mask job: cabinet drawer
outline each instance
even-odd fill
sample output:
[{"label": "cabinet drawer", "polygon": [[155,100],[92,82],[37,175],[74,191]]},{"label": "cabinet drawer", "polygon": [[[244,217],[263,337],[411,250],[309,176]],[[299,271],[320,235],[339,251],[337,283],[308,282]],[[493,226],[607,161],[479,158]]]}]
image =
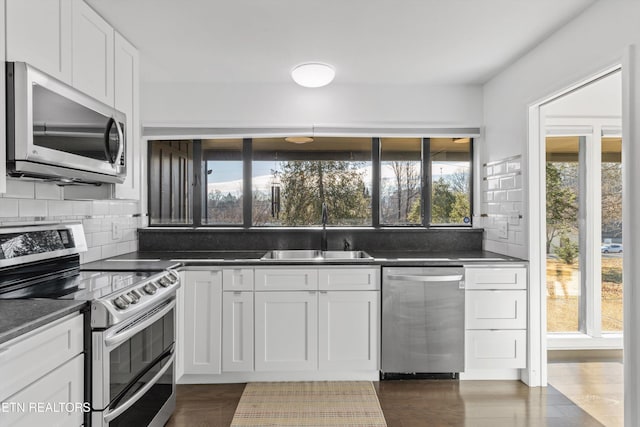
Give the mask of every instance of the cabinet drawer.
[{"label": "cabinet drawer", "polygon": [[0,346],[0,376],[2,383],[0,390],[0,401],[5,400],[9,395],[14,393],[58,367],[75,356],[83,352],[83,316],[79,314],[72,317],[59,321],[53,325],[47,325],[37,329],[24,338],[19,337]]},{"label": "cabinet drawer", "polygon": [[526,317],[527,310],[526,303],[526,291],[522,290],[516,291],[509,291],[482,290],[480,291],[470,291],[466,292],[466,329],[526,329],[527,320]]},{"label": "cabinet drawer", "polygon": [[229,269],[225,268],[223,271],[223,291],[252,291],[254,288],[254,273],[253,269],[243,268],[237,268]]},{"label": "cabinet drawer", "polygon": [[[24,411],[16,410],[3,413],[0,419],[0,427],[67,426],[82,426],[84,414],[81,407],[75,406],[73,411],[67,411],[60,407],[61,402],[71,405],[82,405],[84,401],[84,355],[79,355],[8,398],[6,402],[16,406],[20,404]],[[47,411],[41,408],[48,403],[55,409]],[[43,405],[34,407],[31,405]]]},{"label": "cabinet drawer", "polygon": [[255,291],[263,291],[300,290],[318,290],[318,270],[307,268],[293,268],[255,269]]},{"label": "cabinet drawer", "polygon": [[375,268],[331,268],[329,269],[319,269],[319,290],[380,290],[380,270]]},{"label": "cabinet drawer", "polygon": [[466,359],[465,368],[470,369],[505,369],[526,368],[526,330],[504,330],[498,331],[476,330],[468,330],[466,333]]},{"label": "cabinet drawer", "polygon": [[526,273],[526,268],[494,267],[485,267],[481,268],[465,268],[465,280],[467,289],[526,289],[527,276]]}]

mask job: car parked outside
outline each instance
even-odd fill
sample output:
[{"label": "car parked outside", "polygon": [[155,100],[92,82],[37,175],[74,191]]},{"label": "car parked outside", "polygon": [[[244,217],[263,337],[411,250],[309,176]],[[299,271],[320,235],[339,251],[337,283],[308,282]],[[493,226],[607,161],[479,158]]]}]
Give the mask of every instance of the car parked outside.
[{"label": "car parked outside", "polygon": [[601,246],[601,253],[621,253],[623,252],[623,248],[622,244],[607,244]]}]

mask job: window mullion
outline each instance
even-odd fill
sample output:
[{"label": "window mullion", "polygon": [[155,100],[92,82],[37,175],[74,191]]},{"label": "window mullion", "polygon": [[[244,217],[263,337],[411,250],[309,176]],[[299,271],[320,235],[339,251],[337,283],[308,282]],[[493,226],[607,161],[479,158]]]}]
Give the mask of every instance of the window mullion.
[{"label": "window mullion", "polygon": [[601,277],[602,273],[600,248],[601,244],[602,221],[601,176],[601,158],[602,146],[600,126],[594,126],[592,137],[586,138],[585,149],[586,154],[585,177],[585,223],[584,227],[585,237],[585,261],[581,269],[586,279],[586,304],[585,308],[586,314],[586,333],[593,337],[600,337],[602,324],[601,289]]},{"label": "window mullion", "polygon": [[423,138],[422,143],[422,198],[421,196],[422,204],[421,208],[422,212],[422,225],[425,227],[429,227],[431,223],[431,211],[432,213],[431,205],[432,183],[431,159],[430,144],[430,138]]},{"label": "window mullion", "polygon": [[252,201],[253,197],[252,188],[252,159],[253,155],[252,146],[252,138],[244,138],[242,147],[243,181],[243,225],[246,229],[252,226]]},{"label": "window mullion", "polygon": [[207,186],[202,184],[203,172],[202,140],[197,139],[193,141],[193,172],[194,176],[193,183],[193,226],[198,227],[202,225],[203,200],[206,196],[202,189]]},{"label": "window mullion", "polygon": [[379,227],[381,222],[380,217],[380,202],[381,172],[380,138],[372,138],[372,187],[371,202],[372,224],[373,227]]}]

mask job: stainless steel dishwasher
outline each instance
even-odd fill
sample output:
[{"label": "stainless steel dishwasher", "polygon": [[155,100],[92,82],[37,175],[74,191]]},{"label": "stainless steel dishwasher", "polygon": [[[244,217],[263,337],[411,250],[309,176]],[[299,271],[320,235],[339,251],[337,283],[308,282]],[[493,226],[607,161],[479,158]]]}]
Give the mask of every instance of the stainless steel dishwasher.
[{"label": "stainless steel dishwasher", "polygon": [[458,373],[464,371],[464,315],[465,309],[464,286],[464,270],[462,266],[456,267],[427,267],[383,268],[382,299],[381,379],[412,377],[433,377],[458,378]]}]

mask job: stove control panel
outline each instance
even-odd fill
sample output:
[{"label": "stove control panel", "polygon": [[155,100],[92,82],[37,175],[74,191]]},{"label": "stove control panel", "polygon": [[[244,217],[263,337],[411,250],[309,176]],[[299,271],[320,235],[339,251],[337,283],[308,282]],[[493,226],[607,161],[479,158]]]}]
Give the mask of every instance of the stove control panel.
[{"label": "stove control panel", "polygon": [[166,270],[131,285],[103,298],[93,301],[92,306],[92,327],[96,328],[105,327],[118,323],[126,319],[155,305],[164,299],[171,298],[180,285],[179,274],[173,270]]}]

